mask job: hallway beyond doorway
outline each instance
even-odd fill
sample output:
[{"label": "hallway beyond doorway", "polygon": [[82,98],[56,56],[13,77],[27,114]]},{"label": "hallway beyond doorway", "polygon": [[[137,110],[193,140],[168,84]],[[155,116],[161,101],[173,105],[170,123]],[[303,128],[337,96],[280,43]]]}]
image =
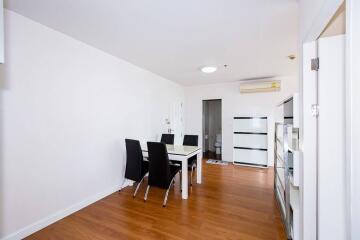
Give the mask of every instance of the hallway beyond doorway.
[{"label": "hallway beyond doorway", "polygon": [[222,99],[212,99],[210,100],[203,100],[203,114],[202,125],[203,154],[205,157],[210,158],[221,160],[222,150]]}]

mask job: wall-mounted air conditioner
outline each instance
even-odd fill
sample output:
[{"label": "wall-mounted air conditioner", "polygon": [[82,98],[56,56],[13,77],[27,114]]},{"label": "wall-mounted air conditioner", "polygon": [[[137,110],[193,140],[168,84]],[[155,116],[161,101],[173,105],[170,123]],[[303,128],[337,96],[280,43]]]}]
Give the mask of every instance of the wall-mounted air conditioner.
[{"label": "wall-mounted air conditioner", "polygon": [[258,80],[254,81],[248,81],[240,83],[240,93],[250,93],[269,92],[280,91],[281,87],[281,81],[277,80]]}]

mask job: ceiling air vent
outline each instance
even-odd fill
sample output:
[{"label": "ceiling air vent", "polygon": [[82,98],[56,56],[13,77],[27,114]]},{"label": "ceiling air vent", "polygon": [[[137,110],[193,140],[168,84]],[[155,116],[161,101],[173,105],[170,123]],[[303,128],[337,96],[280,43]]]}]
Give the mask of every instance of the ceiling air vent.
[{"label": "ceiling air vent", "polygon": [[273,92],[280,91],[281,87],[281,81],[277,80],[256,80],[254,81],[248,81],[240,83],[240,93],[254,93],[269,92]]}]

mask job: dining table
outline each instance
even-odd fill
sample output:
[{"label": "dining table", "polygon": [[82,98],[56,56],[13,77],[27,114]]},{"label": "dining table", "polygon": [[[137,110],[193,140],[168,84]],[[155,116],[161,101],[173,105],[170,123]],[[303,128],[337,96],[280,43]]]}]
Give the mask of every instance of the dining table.
[{"label": "dining table", "polygon": [[[181,172],[182,176],[181,188],[182,192],[182,199],[188,199],[188,159],[196,155],[197,156],[196,171],[196,176],[197,176],[196,180],[197,184],[202,184],[202,153],[201,148],[197,146],[176,145],[172,145],[166,144],[169,160],[170,160],[176,163],[177,162],[181,163],[181,168],[182,168]],[[141,145],[144,158],[148,158],[148,152],[147,145]]]}]

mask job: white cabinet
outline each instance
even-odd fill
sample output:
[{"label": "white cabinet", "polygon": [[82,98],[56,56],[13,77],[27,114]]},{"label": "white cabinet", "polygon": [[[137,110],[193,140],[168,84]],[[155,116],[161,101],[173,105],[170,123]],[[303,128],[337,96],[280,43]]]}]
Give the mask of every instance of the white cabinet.
[{"label": "white cabinet", "polygon": [[233,142],[234,147],[233,154],[233,160],[234,164],[238,164],[254,166],[261,167],[267,167],[268,161],[268,134],[267,117],[234,117],[234,123],[233,131],[234,129]]},{"label": "white cabinet", "polygon": [[275,175],[274,186],[277,199],[281,207],[281,211],[288,238],[294,240],[298,240],[300,235],[300,222],[299,195],[300,169],[301,153],[299,150],[299,128],[293,126],[298,123],[298,113],[294,113],[298,108],[298,98],[296,94],[285,100],[280,106],[283,106],[284,117],[282,122],[277,122],[275,125],[275,153]]}]

